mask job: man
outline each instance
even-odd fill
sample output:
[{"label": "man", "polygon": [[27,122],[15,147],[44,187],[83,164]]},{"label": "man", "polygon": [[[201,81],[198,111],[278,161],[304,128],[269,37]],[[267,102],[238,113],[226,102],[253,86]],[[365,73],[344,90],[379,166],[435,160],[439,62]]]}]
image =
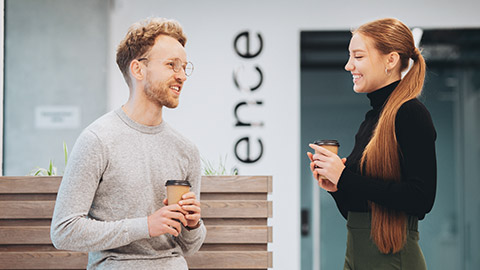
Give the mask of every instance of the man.
[{"label": "man", "polygon": [[[130,95],[126,104],[96,120],[81,133],[73,149],[59,190],[51,227],[51,239],[56,248],[89,252],[88,269],[189,269],[184,257],[198,251],[205,238],[206,230],[200,219],[201,215],[199,199],[201,174],[199,153],[196,147],[162,120],[162,107],[177,108],[184,83],[194,67],[187,61],[185,49],[186,38],[178,22],[159,18],[153,18],[132,25],[117,50],[117,63],[130,89]],[[184,195],[179,203],[167,206],[165,182],[171,180],[189,180],[192,191]]]}]

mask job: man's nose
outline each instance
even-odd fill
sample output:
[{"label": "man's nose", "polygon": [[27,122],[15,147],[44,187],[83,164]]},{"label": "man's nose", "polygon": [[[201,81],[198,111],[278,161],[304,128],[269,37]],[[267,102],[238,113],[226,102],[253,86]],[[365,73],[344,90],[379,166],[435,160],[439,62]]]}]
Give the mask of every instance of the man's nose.
[{"label": "man's nose", "polygon": [[187,77],[184,69],[180,69],[180,71],[176,72],[175,77],[177,81],[182,82],[186,81],[187,79]]}]

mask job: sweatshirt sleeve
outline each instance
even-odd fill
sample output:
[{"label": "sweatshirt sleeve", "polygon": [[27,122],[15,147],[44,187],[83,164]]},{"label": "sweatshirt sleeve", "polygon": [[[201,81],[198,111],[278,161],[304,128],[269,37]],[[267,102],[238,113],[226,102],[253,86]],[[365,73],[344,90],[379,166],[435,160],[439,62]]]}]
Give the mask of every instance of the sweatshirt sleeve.
[{"label": "sweatshirt sleeve", "polygon": [[52,220],[51,229],[51,240],[56,248],[86,252],[110,249],[126,245],[140,239],[149,237],[148,230],[147,217],[120,220],[116,221],[100,221],[89,218],[89,213],[99,182],[108,163],[106,151],[98,137],[90,131],[84,131],[77,140],[69,158],[65,173],[59,189]]},{"label": "sweatshirt sleeve", "polygon": [[[184,254],[184,256],[188,256],[193,254],[199,250],[203,243],[205,239],[206,235],[206,228],[200,219],[200,226],[194,229],[188,229],[182,226],[181,234],[176,239]],[[193,145],[194,149],[189,161],[190,165],[187,180],[191,183],[192,187],[191,190],[195,193],[197,200],[201,201],[200,200],[201,180],[201,171],[200,156],[197,148]]]},{"label": "sweatshirt sleeve", "polygon": [[379,179],[374,179],[356,174],[347,169],[343,171],[338,184],[338,189],[354,195],[394,209],[404,211],[410,214],[416,215],[421,218],[432,209],[436,191],[436,159],[435,146],[436,134],[430,114],[424,106],[418,100],[414,99],[404,104],[397,113],[396,124],[396,131],[397,141],[399,145],[401,158],[402,178],[400,182],[386,181]]}]

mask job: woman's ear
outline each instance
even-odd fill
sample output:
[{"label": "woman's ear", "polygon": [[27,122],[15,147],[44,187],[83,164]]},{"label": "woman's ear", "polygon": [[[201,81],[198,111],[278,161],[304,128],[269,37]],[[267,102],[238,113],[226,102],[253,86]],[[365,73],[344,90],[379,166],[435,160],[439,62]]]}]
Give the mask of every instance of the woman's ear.
[{"label": "woman's ear", "polygon": [[398,67],[396,66],[399,65],[400,59],[400,57],[398,53],[396,52],[392,52],[388,54],[386,59],[387,63],[386,62],[386,67],[388,70],[392,70]]},{"label": "woman's ear", "polygon": [[131,61],[130,66],[130,72],[132,77],[137,80],[142,80],[144,79],[144,75],[143,66],[141,62],[136,59],[135,59]]}]

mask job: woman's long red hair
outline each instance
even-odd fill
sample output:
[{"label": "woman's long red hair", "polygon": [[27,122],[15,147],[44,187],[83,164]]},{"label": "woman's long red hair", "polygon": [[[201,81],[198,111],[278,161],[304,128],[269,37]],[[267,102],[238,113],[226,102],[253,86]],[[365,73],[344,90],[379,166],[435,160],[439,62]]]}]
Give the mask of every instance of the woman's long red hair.
[{"label": "woman's long red hair", "polygon": [[[358,33],[373,40],[375,48],[382,54],[388,54],[396,51],[400,56],[401,71],[407,70],[410,58],[415,62],[385,103],[372,137],[365,149],[360,163],[361,169],[367,176],[388,181],[401,181],[400,155],[395,130],[395,121],[398,110],[404,103],[419,96],[423,87],[426,65],[421,53],[415,47],[412,33],[408,27],[397,19],[381,19],[362,25],[352,33]],[[373,202],[370,202],[372,217],[371,237],[381,252],[386,254],[399,252],[406,243],[407,216],[404,212],[384,207]]]}]

